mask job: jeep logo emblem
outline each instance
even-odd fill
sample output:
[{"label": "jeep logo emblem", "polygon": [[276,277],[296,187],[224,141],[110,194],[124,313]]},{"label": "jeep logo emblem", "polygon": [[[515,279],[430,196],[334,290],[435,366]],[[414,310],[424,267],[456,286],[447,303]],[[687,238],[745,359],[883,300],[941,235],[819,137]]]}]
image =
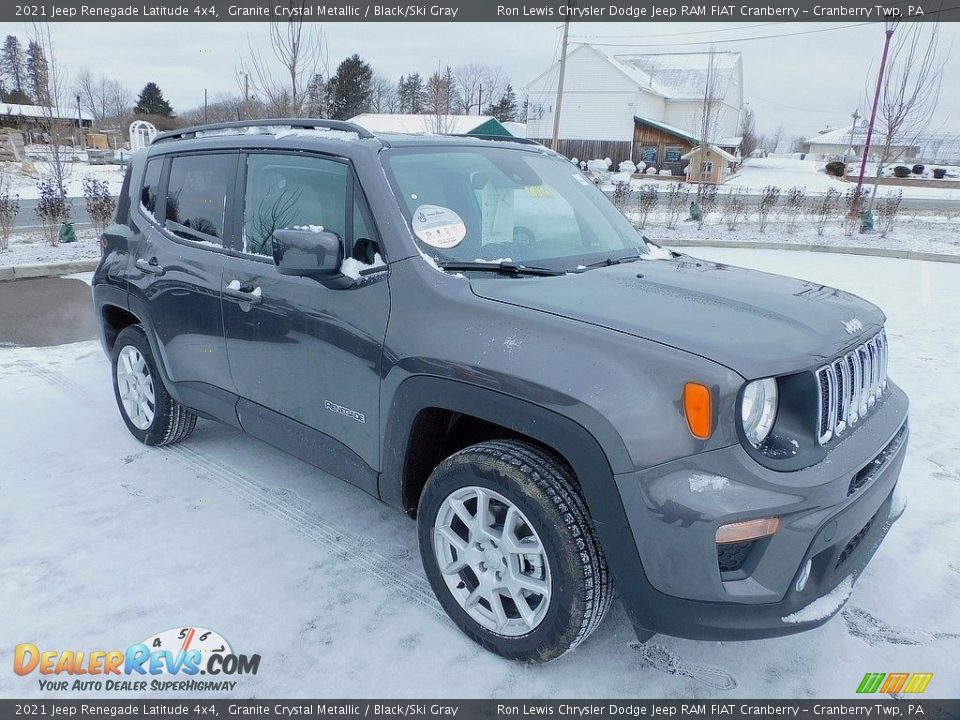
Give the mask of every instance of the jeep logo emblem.
[{"label": "jeep logo emblem", "polygon": [[841,321],[843,326],[845,330],[848,334],[853,335],[862,332],[864,328],[861,322],[856,317],[848,321]]}]

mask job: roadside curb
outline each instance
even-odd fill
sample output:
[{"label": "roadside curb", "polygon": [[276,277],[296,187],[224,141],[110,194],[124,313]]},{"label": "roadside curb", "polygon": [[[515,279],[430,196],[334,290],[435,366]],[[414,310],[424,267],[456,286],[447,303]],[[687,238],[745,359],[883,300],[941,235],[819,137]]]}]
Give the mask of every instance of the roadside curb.
[{"label": "roadside curb", "polygon": [[78,260],[60,263],[24,265],[0,268],[0,281],[30,278],[51,277],[91,271],[95,270],[100,260]]},{"label": "roadside curb", "polygon": [[[795,243],[695,240],[688,239],[675,241],[665,240],[661,243],[666,247],[678,247],[741,248],[750,249],[803,251],[893,258],[948,263],[960,263],[960,254],[956,255],[880,248],[867,248]],[[650,239],[661,244],[655,237]]]}]

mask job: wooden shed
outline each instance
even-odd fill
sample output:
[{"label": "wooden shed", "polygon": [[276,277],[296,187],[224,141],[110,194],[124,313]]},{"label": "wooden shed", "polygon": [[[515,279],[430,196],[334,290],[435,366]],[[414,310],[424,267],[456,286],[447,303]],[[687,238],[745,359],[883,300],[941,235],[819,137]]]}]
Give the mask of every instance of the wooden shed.
[{"label": "wooden shed", "polygon": [[721,185],[732,173],[738,161],[737,157],[715,145],[699,145],[682,156],[683,160],[688,162],[686,176],[688,182]]}]

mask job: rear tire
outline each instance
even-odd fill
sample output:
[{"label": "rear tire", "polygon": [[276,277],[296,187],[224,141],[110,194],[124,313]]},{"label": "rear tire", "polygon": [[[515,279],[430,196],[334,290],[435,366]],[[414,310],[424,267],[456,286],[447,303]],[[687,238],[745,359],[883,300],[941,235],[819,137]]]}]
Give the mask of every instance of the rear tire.
[{"label": "rear tire", "polygon": [[164,386],[144,330],[141,325],[132,325],[123,329],[118,336],[112,350],[112,371],[115,396],[121,416],[131,434],[146,445],[159,446],[177,443],[187,438],[195,429],[198,416],[171,397]]},{"label": "rear tire", "polygon": [[482,647],[509,659],[543,663],[558,658],[584,641],[600,624],[612,601],[612,583],[589,514],[570,470],[550,454],[533,444],[517,441],[489,441],[466,448],[445,459],[429,477],[418,507],[418,536],[424,568],[439,602],[462,631]]}]

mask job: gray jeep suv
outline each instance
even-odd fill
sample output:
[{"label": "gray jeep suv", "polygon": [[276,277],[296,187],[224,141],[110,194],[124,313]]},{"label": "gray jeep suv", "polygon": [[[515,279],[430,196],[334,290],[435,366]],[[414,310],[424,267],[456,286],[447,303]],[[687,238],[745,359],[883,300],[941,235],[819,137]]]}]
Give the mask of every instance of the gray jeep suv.
[{"label": "gray jeep suv", "polygon": [[121,416],[132,434],[150,446],[188,438],[200,416],[229,424],[348,481],[417,519],[423,568],[444,609],[469,638],[508,658],[546,662],[575,647],[600,624],[616,589],[641,640],[656,632],[691,638],[760,638],[810,629],[837,613],[898,512],[893,498],[907,443],[907,397],[887,376],[888,343],[881,310],[857,297],[823,285],[695,259],[649,244],[575,166],[535,143],[499,138],[379,135],[341,121],[274,120],[192,128],[162,135],[132,160],[94,282],[95,303]]}]

